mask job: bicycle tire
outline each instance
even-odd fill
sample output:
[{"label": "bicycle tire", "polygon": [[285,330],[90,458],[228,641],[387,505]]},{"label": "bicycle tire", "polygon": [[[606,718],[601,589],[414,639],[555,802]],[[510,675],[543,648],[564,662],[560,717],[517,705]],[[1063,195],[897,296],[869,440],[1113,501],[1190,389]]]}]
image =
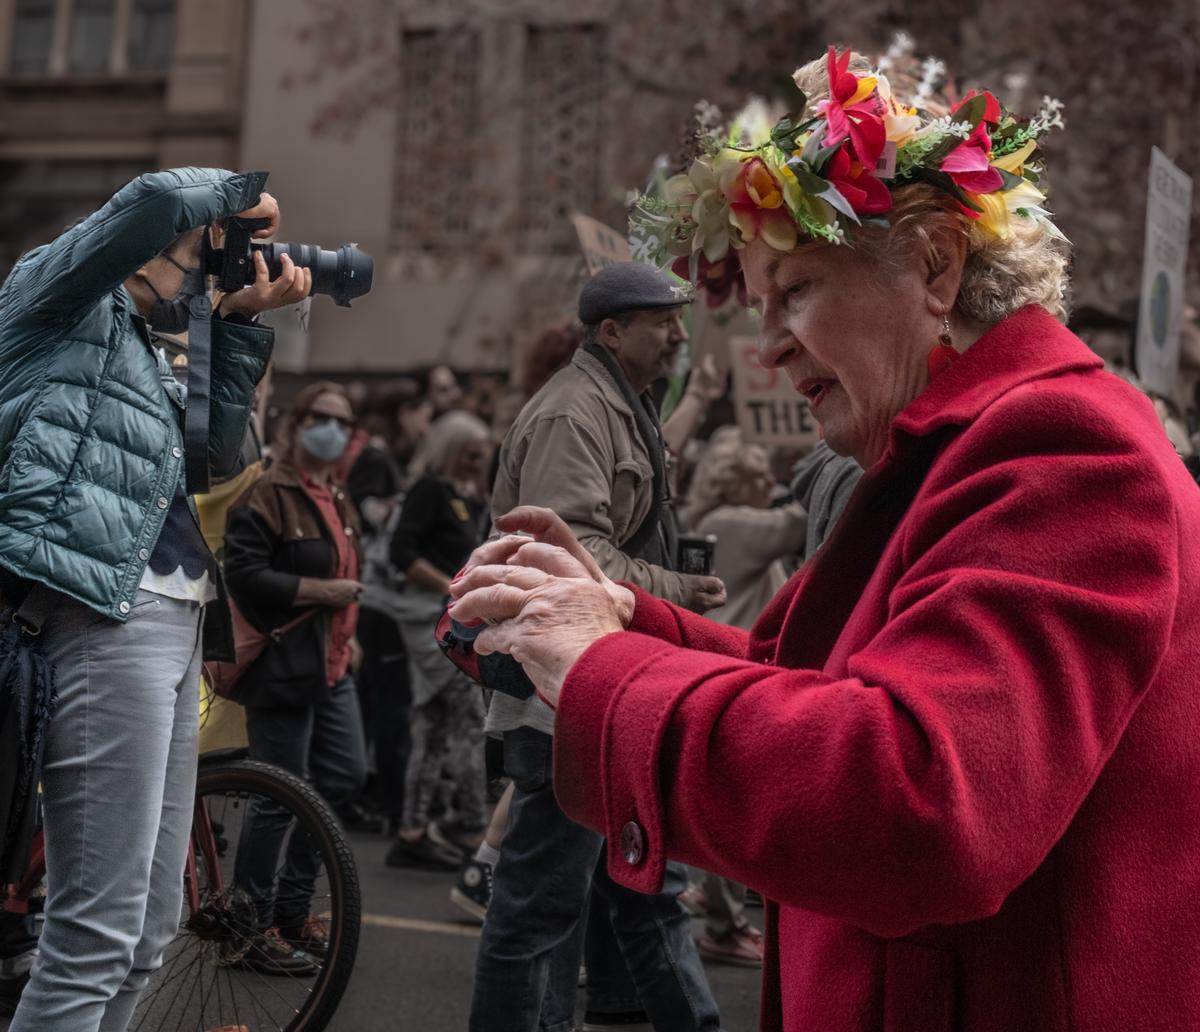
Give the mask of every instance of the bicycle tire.
[{"label": "bicycle tire", "polygon": [[[356,959],[361,923],[361,892],[353,854],[329,805],[306,781],[282,769],[257,761],[246,759],[233,762],[223,761],[199,767],[196,800],[222,796],[238,798],[262,797],[286,808],[296,822],[289,830],[301,829],[311,837],[329,882],[331,913],[329,920],[329,950],[305,998],[287,1025],[276,1025],[280,1032],[321,1032],[330,1022],[345,992]],[[189,1012],[177,1025],[157,1023],[148,1027],[156,1029],[210,1027],[207,1006],[216,986],[218,1024],[230,1024],[222,1009],[220,976],[232,977],[221,964],[206,963],[203,949],[184,967],[197,969],[196,983],[189,987],[185,1012],[200,986],[199,1018]],[[182,978],[169,972],[165,963],[145,991],[129,1028],[134,1031],[153,1014],[157,997],[168,980]],[[200,939],[188,924],[182,928],[173,945],[184,944],[175,952],[177,957],[196,944],[189,939]],[[214,982],[205,991],[203,983],[210,973]],[[230,985],[227,996],[233,1001],[234,989]],[[242,1024],[236,1008],[232,1017]],[[174,1000],[184,990],[178,986]],[[242,981],[238,992],[246,992]],[[168,1003],[168,1014],[175,1004]],[[263,1026],[257,1019],[253,1027]]]}]

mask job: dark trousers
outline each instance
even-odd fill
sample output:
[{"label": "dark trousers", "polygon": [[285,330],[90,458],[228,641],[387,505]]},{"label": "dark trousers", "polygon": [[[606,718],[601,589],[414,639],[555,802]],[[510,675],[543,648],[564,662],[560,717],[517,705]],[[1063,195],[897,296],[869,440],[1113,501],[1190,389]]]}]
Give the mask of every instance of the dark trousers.
[{"label": "dark trousers", "polygon": [[[334,685],[330,700],[310,707],[247,707],[247,727],[251,757],[281,767],[312,782],[317,791],[335,808],[357,797],[366,779],[366,755],[362,722],[353,679],[349,675]],[[234,883],[248,893],[256,904],[260,928],[298,924],[307,916],[320,866],[318,855],[307,835],[291,834],[281,867],[278,859],[293,822],[286,809],[256,795],[248,803],[235,861]]]},{"label": "dark trousers", "polygon": [[603,837],[567,818],[555,801],[552,783],[552,738],[544,733],[524,728],[504,733],[505,771],[516,785],[478,954],[469,1032],[565,1032],[572,1027],[576,982],[591,891],[603,901],[596,912],[610,920],[617,939],[602,958],[616,969],[603,979],[604,1009],[631,1010],[644,1005],[658,1032],[715,1032],[720,1022],[687,921],[674,895],[684,887],[670,876],[661,893],[647,897],[615,886],[603,868]]},{"label": "dark trousers", "polygon": [[364,607],[360,610],[357,634],[363,653],[363,661],[357,677],[360,705],[374,754],[376,775],[375,798],[379,812],[398,821],[403,811],[406,769],[412,746],[409,715],[412,700],[408,659],[403,639],[396,621],[384,612]]}]

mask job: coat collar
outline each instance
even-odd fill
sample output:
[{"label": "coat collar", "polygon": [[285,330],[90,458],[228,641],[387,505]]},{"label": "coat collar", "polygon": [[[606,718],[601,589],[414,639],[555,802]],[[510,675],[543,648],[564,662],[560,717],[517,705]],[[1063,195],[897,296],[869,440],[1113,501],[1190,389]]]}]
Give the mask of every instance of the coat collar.
[{"label": "coat collar", "polygon": [[632,418],[633,413],[608,371],[599,360],[579,347],[572,358],[571,363],[590,377],[598,386],[607,404],[614,409]]},{"label": "coat collar", "polygon": [[968,425],[1001,396],[1019,385],[1068,372],[1102,368],[1102,360],[1039,305],[1028,305],[995,325],[956,359],[948,368],[893,420],[887,455],[896,453],[902,435],[925,438],[943,427]]}]

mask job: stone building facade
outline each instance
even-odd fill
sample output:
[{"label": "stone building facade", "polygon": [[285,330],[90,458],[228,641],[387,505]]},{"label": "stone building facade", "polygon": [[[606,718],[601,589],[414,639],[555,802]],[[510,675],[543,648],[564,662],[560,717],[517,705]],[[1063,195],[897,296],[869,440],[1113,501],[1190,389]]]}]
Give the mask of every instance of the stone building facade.
[{"label": "stone building facade", "polygon": [[147,169],[188,164],[227,166],[238,163],[243,106],[248,11],[242,0],[0,0],[0,275],[25,250],[54,236],[63,226],[95,209],[125,182]]}]

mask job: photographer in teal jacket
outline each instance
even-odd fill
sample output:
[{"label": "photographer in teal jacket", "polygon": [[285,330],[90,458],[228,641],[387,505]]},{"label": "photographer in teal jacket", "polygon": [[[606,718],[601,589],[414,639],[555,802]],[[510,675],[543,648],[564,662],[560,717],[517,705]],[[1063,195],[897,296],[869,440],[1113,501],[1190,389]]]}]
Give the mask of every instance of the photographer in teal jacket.
[{"label": "photographer in teal jacket", "polygon": [[[177,930],[194,790],[203,607],[219,597],[217,572],[183,485],[185,388],[178,384],[149,330],[177,331],[189,298],[204,289],[200,271],[205,233],[219,247],[222,220],[236,214],[270,221],[256,236],[269,236],[278,225],[279,206],[263,189],[266,174],[189,168],[145,174],[119,191],[103,208],[20,259],[0,289],[0,585],[6,607],[18,606],[32,590],[51,602],[38,640],[56,670],[58,703],[47,730],[43,782],[48,894],[39,954],[11,1025],[11,1032],[123,1032],[142,990]],[[265,371],[273,343],[272,330],[253,324],[255,314],[303,299],[311,290],[311,275],[284,258],[282,275],[272,282],[260,255],[254,284],[213,300],[209,467],[214,478],[234,472],[256,386]]]}]

